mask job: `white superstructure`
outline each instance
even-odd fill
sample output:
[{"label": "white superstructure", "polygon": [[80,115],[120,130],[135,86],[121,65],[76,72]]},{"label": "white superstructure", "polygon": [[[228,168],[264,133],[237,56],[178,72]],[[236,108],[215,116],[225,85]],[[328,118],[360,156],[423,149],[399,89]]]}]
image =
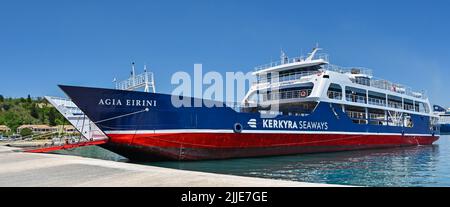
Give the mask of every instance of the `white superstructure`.
[{"label": "white superstructure", "polygon": [[398,126],[403,125],[410,121],[410,114],[432,116],[434,122],[437,117],[432,114],[429,101],[424,92],[417,92],[406,86],[374,78],[371,69],[356,67],[345,68],[329,64],[328,55],[318,53],[320,48],[316,48],[306,57],[288,58],[283,51],[280,61],[257,67],[253,73],[257,80],[251,87],[244,99],[242,104],[249,107],[253,107],[263,113],[265,109],[259,105],[274,105],[279,106],[278,114],[308,116],[308,111],[312,111],[318,102],[326,102],[340,104],[343,110],[353,119],[355,123]]}]

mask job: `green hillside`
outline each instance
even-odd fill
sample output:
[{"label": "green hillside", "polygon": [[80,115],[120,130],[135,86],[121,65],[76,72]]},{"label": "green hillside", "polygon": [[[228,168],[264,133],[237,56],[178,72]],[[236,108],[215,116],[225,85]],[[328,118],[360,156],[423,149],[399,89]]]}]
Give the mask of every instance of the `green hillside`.
[{"label": "green hillside", "polygon": [[16,128],[24,124],[46,124],[52,126],[67,124],[63,116],[50,104],[43,98],[40,97],[36,98],[32,98],[29,96],[26,98],[6,98],[0,95],[0,125],[7,125],[12,131],[11,133],[16,131]]}]

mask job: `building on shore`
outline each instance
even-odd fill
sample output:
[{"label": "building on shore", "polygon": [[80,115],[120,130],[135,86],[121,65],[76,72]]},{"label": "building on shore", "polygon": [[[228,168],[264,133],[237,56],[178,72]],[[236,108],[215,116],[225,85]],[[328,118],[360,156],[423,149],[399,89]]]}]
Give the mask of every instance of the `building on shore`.
[{"label": "building on shore", "polygon": [[40,134],[53,132],[57,132],[59,130],[55,127],[53,127],[46,125],[22,125],[17,128],[16,133],[19,134],[22,130],[27,128],[31,130],[33,134]]},{"label": "building on shore", "polygon": [[8,126],[4,125],[0,125],[0,134],[9,133],[11,130]]},{"label": "building on shore", "polygon": [[70,134],[75,133],[79,133],[77,129],[74,126],[70,125],[58,125],[57,127],[56,125],[57,131],[57,132],[62,133],[68,133]]},{"label": "building on shore", "polygon": [[60,125],[56,126],[42,125],[22,125],[18,127],[16,133],[19,134],[20,134],[21,130],[27,128],[31,130],[33,134],[37,134],[54,133],[78,133],[77,129],[71,125]]}]

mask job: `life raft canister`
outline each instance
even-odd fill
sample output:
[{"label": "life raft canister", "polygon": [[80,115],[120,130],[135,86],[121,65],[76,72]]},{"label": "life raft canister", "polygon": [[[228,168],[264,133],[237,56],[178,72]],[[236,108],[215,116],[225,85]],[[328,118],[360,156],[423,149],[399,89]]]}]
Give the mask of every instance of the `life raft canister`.
[{"label": "life raft canister", "polygon": [[235,123],[233,127],[233,131],[236,133],[241,133],[242,131],[242,125],[239,123]]}]

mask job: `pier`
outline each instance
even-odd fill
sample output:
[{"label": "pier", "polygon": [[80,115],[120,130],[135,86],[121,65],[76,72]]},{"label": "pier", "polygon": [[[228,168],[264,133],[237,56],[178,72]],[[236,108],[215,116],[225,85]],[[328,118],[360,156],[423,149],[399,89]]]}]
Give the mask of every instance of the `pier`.
[{"label": "pier", "polygon": [[0,186],[55,186],[59,187],[80,186],[95,187],[99,186],[104,187],[213,187],[330,187],[339,185],[320,184],[256,178],[189,171],[149,166],[129,163],[110,161],[66,155],[38,153],[28,153],[19,148],[0,146]]}]

